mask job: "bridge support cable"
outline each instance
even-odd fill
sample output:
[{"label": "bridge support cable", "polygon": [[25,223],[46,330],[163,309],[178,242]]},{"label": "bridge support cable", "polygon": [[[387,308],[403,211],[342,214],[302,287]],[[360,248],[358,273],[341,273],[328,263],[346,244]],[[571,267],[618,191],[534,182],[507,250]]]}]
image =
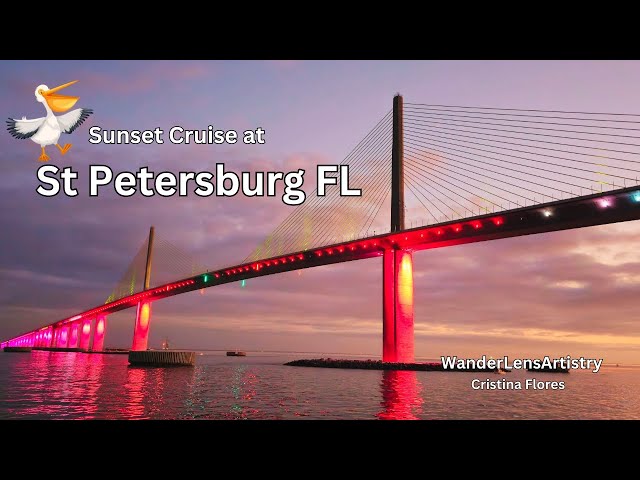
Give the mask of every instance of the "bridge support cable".
[{"label": "bridge support cable", "polygon": [[[278,252],[284,252],[288,242],[292,240],[296,243],[302,243],[304,249],[310,248],[313,243],[314,230],[318,228],[318,217],[332,198],[313,196],[310,201],[298,208],[282,222],[253,253],[249,258],[263,258]],[[384,132],[390,131],[389,120],[391,114],[387,114],[378,124],[349,155],[341,164],[349,164],[352,171],[365,166],[364,162],[370,155],[378,152],[381,148],[380,144],[375,144],[376,135],[389,136]],[[345,228],[345,220],[349,220],[348,212],[342,215],[340,226]],[[340,173],[327,175],[340,179]],[[301,223],[303,228],[291,233]],[[340,207],[342,203],[333,206]]]},{"label": "bridge support cable", "polygon": [[436,215],[451,219],[504,210],[620,189],[640,184],[640,115],[634,114],[459,106],[406,103],[404,113],[404,131],[406,182],[409,189],[427,213],[426,222],[437,221]]},{"label": "bridge support cable", "polygon": [[[153,245],[153,275],[149,280],[148,288],[171,282],[174,278],[180,278],[206,272],[210,270],[203,263],[198,261],[195,257],[169,241],[161,235],[155,234]],[[116,300],[147,289],[145,285],[145,276],[147,256],[149,248],[149,241],[147,237],[112,291],[105,303]]]},{"label": "bridge support cable", "polygon": [[324,197],[318,196],[315,190],[308,196],[309,200],[294,210],[244,261],[247,262],[275,256],[294,251],[301,251],[366,235],[381,211],[383,199],[388,196],[391,185],[390,165],[392,146],[392,113],[390,110],[339,164],[349,166],[349,187],[362,189],[362,197],[340,196],[339,181],[347,182],[341,176],[341,171],[326,176],[338,178],[338,186],[328,186]]}]

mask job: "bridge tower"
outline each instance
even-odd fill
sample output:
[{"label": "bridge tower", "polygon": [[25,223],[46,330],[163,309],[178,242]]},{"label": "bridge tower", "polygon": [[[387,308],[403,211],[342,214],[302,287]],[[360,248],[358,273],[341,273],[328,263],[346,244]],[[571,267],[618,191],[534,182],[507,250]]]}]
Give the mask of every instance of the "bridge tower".
[{"label": "bridge tower", "polygon": [[[396,247],[385,250],[383,256],[383,362],[414,362],[414,326],[413,303],[413,272],[412,251]],[[405,229],[404,182],[403,153],[403,97],[398,93],[393,100],[392,174],[391,217],[391,232],[398,232]]]},{"label": "bridge tower", "polygon": [[[136,311],[136,319],[134,328],[133,343],[131,349],[135,351],[143,350],[147,350],[149,328],[151,317],[151,301],[142,301],[138,303]],[[150,280],[152,261],[153,246],[154,240],[154,227],[151,225],[149,234],[148,243],[144,282],[144,291],[148,290],[150,286]]]}]

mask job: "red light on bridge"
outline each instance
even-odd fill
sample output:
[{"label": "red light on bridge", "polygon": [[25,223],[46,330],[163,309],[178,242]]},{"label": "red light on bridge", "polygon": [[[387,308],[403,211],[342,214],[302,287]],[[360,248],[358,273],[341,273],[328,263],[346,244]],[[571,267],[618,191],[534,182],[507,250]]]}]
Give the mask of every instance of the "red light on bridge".
[{"label": "red light on bridge", "polygon": [[373,242],[373,245],[374,247],[377,246],[377,242]]},{"label": "red light on bridge", "polygon": [[291,262],[295,261],[295,256],[291,256],[289,257],[290,261],[293,261]]},{"label": "red light on bridge", "polygon": [[150,308],[148,303],[143,303],[141,307],[140,320],[139,318],[140,326],[145,330],[148,326],[150,315]]},{"label": "red light on bridge", "polygon": [[442,235],[443,231],[440,229],[439,228],[436,232],[437,235]]},{"label": "red light on bridge", "polygon": [[344,252],[344,247],[339,247],[338,250],[341,254],[342,253]]},{"label": "red light on bridge", "polygon": [[245,271],[249,271],[249,266],[246,266],[245,269]]},{"label": "red light on bridge", "polygon": [[350,248],[351,251],[354,251],[355,249],[354,245],[353,247],[352,245]]},{"label": "red light on bridge", "polygon": [[456,232],[460,232],[461,230],[461,226],[457,225],[454,227],[454,231]]},{"label": "red light on bridge", "polygon": [[504,223],[502,218],[498,217],[493,219],[492,218],[493,223],[497,226],[499,226],[503,224]]},{"label": "red light on bridge", "polygon": [[612,206],[612,200],[609,198],[602,198],[597,201],[597,202],[600,207],[604,209],[609,207]]},{"label": "red light on bridge", "polygon": [[322,251],[316,251],[317,256],[320,256],[318,257],[322,256]]},{"label": "red light on bridge", "polygon": [[301,261],[302,260],[304,259],[304,255],[303,254],[299,254],[298,257]]},{"label": "red light on bridge", "polygon": [[477,221],[473,222],[473,224],[472,224],[475,229],[477,229],[481,228],[482,224],[480,223],[482,222]]},{"label": "red light on bridge", "polygon": [[216,273],[214,274],[215,278],[219,278],[220,276],[220,274]]},{"label": "red light on bridge", "polygon": [[334,254],[333,253],[332,249],[327,249],[327,253],[330,255]]},{"label": "red light on bridge", "polygon": [[266,266],[270,266],[270,262],[268,261],[265,262]]},{"label": "red light on bridge", "polygon": [[278,265],[278,260],[274,260],[273,263],[274,265]]}]

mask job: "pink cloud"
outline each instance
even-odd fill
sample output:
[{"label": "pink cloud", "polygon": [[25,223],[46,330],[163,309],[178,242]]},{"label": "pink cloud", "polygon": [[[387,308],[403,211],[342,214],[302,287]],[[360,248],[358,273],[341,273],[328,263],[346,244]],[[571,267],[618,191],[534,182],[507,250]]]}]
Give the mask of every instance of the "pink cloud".
[{"label": "pink cloud", "polygon": [[268,62],[269,64],[277,69],[282,70],[288,70],[297,66],[301,64],[303,62],[300,60],[272,60]]},{"label": "pink cloud", "polygon": [[157,87],[162,84],[166,84],[199,78],[210,74],[215,71],[217,67],[213,68],[211,63],[195,62],[172,62],[159,61],[155,62],[145,62],[132,74],[126,76],[110,73],[82,70],[75,75],[89,88],[120,94],[136,94]]}]

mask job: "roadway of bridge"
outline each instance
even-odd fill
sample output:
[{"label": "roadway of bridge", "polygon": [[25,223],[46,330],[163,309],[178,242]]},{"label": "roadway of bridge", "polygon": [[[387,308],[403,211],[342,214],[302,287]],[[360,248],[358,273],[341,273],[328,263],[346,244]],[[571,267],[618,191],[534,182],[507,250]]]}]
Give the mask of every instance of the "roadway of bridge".
[{"label": "roadway of bridge", "polygon": [[404,230],[291,253],[248,263],[234,265],[175,281],[98,306],[17,336],[13,340],[52,326],[56,327],[85,318],[92,318],[99,314],[105,315],[136,306],[141,301],[154,301],[180,294],[239,281],[296,270],[381,256],[386,249],[406,249],[414,251],[529,235],[640,219],[640,189],[635,187],[607,192],[493,213]]}]

